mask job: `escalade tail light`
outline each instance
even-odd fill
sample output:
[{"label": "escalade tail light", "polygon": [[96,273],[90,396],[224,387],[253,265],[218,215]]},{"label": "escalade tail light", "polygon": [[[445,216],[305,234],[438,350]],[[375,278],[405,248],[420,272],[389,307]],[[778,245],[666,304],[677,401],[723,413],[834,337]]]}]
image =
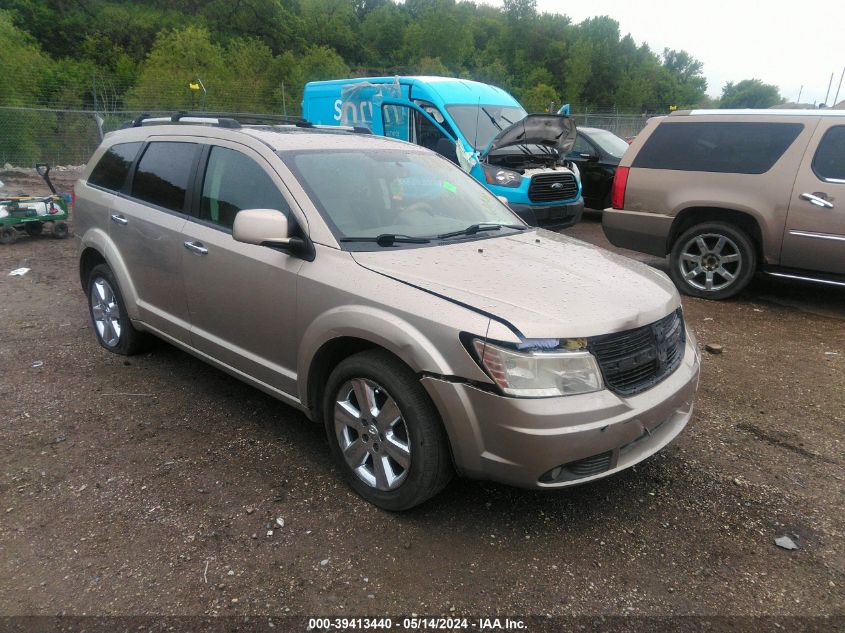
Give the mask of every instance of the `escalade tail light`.
[{"label": "escalade tail light", "polygon": [[611,206],[615,209],[624,209],[625,194],[629,172],[629,167],[618,167],[616,170],[613,181],[611,192]]}]

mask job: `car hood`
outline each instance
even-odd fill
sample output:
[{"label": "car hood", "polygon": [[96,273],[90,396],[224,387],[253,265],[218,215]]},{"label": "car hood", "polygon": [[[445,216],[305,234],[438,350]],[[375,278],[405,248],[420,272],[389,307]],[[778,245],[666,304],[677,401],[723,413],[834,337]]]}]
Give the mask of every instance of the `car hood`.
[{"label": "car hood", "polygon": [[550,114],[530,114],[519,121],[501,131],[492,140],[482,155],[482,157],[496,150],[515,145],[532,144],[555,148],[562,155],[568,153],[574,144],[577,136],[576,127],[570,118],[562,115]]},{"label": "car hood", "polygon": [[560,234],[538,229],[500,237],[447,244],[440,246],[350,253],[357,263],[369,269],[505,321],[527,338],[561,338],[586,337],[627,330],[654,322],[665,316],[680,305],[679,293],[665,274],[643,264]]}]

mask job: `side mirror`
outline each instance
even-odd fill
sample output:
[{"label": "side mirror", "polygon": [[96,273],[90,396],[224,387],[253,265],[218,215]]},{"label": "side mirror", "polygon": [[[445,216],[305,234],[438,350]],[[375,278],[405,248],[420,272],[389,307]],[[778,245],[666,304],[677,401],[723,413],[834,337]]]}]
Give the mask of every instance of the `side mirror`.
[{"label": "side mirror", "polygon": [[281,211],[270,209],[251,209],[242,210],[236,214],[233,227],[233,238],[237,241],[250,244],[261,245],[267,245],[271,244],[285,246],[290,244],[289,227],[287,218]]},{"label": "side mirror", "polygon": [[233,237],[235,241],[267,247],[286,252],[307,261],[313,261],[316,256],[316,251],[312,242],[307,238],[291,236],[288,219],[281,211],[270,209],[250,209],[241,211],[236,214],[233,229]]}]

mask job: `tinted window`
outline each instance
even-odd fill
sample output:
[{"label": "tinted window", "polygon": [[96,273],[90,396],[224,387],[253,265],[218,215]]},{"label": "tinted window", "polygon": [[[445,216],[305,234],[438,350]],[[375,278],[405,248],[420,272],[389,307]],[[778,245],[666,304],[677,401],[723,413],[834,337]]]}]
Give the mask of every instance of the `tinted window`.
[{"label": "tinted window", "polygon": [[835,126],[828,130],[820,143],[813,160],[812,167],[817,176],[823,179],[845,180],[845,126]]},{"label": "tinted window", "polygon": [[89,177],[88,183],[97,186],[114,191],[120,191],[124,185],[131,165],[143,143],[138,142],[114,145],[103,155]]},{"label": "tinted window", "polygon": [[176,211],[183,211],[187,186],[197,149],[197,144],[176,142],[154,142],[149,144],[140,161],[132,183],[132,195],[147,202]]},{"label": "tinted window", "polygon": [[660,169],[730,173],[760,174],[769,170],[798,136],[803,128],[802,123],[716,122],[663,122],[657,127],[633,161],[632,167]]},{"label": "tinted window", "polygon": [[289,208],[276,185],[255,161],[237,151],[220,147],[212,147],[204,179],[200,213],[201,218],[227,228],[232,228],[236,214],[242,209],[275,209],[283,212],[289,216]]}]

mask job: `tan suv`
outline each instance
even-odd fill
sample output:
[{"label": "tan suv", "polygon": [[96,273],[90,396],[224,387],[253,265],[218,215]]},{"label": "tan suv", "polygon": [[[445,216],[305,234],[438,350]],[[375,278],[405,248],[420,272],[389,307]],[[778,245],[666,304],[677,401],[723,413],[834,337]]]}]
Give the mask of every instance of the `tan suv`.
[{"label": "tan suv", "polygon": [[483,186],[447,160],[419,146],[356,132],[300,126],[240,126],[235,120],[175,117],[179,123],[137,120],[133,127],[108,135],[76,185],[75,228],[80,240],[80,277],[87,294],[94,331],[102,347],[122,355],[138,351],[151,333],[297,408],[324,425],[339,467],[355,491],[381,507],[398,510],[420,503],[444,487],[453,472],[527,487],[558,488],[608,475],[637,463],[669,443],[689,421],[699,374],[699,351],[684,323],[678,292],[661,272],[570,238],[527,226]]},{"label": "tan suv", "polygon": [[659,256],[670,255],[670,275],[683,293],[720,300],[742,291],[757,271],[772,275],[845,287],[845,111],[769,110],[701,110],[680,112],[650,120],[624,156],[617,171],[612,192],[612,209],[604,211],[603,226],[608,239],[615,245]]}]

